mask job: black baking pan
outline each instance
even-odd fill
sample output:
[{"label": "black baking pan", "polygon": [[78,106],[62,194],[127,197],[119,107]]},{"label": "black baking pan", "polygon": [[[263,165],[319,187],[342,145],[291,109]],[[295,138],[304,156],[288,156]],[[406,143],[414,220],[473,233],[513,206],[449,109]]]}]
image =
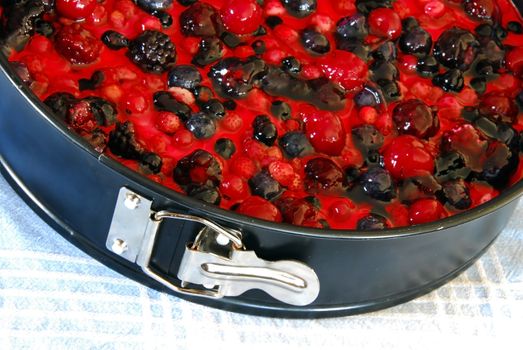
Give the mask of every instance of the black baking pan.
[{"label": "black baking pan", "polygon": [[[139,282],[197,303],[228,310],[266,316],[314,318],[346,315],[375,310],[395,305],[431,291],[454,277],[469,266],[485,252],[508,222],[523,191],[523,181],[519,182],[488,203],[451,217],[433,223],[374,232],[343,231],[311,229],[253,219],[197,201],[153,182],[92,149],[82,138],[72,133],[62,121],[56,119],[19,79],[2,55],[0,59],[0,170],[12,186],[35,211],[64,237],[84,251],[111,268]],[[202,223],[184,220],[184,215],[206,219],[207,226],[215,223],[225,227],[231,239],[220,247],[214,242],[204,242],[199,246],[209,259],[221,261],[217,256],[226,256],[234,260],[229,253],[237,231],[241,231],[242,245],[267,261],[285,261],[277,276],[259,276],[271,270],[255,269],[243,260],[239,274],[223,277],[227,284],[236,287],[246,280],[253,285],[265,284],[268,290],[275,288],[291,299],[305,289],[315,289],[307,302],[280,302],[257,288],[233,297],[209,298],[216,287],[181,283],[178,277],[190,254],[197,249],[189,245],[200,231],[199,239],[217,240],[216,227],[202,231]],[[137,231],[152,239],[139,247],[129,247],[126,241],[109,239],[115,230],[124,235]],[[138,200],[147,204],[145,211],[149,223],[145,230],[137,220],[138,215],[118,216]],[[155,214],[167,211],[181,220],[165,220],[155,237],[148,236],[156,227]],[[311,276],[296,280],[305,281],[303,285],[288,283],[285,288],[279,288],[277,283],[311,272]],[[125,253],[141,248],[138,260],[125,258]],[[302,262],[297,273],[285,269],[292,265],[288,260]],[[219,265],[203,264],[199,267],[206,271]],[[151,271],[161,277],[151,278]]]}]

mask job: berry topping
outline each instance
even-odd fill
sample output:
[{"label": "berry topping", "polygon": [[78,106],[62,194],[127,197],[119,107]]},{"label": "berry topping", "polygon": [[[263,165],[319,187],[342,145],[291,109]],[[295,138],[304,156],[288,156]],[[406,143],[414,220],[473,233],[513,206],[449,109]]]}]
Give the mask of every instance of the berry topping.
[{"label": "berry topping", "polygon": [[312,113],[304,115],[304,118],[306,133],[312,145],[317,152],[321,152],[333,156],[339,155],[345,146],[345,140],[346,134],[342,124],[337,115],[329,113],[318,113],[312,112]]},{"label": "berry topping", "polygon": [[280,138],[279,143],[285,155],[290,158],[302,157],[311,153],[312,153],[313,149],[306,135],[301,132],[297,131],[287,133]]},{"label": "berry topping", "polygon": [[289,14],[295,17],[299,18],[303,18],[308,16],[312,14],[316,10],[317,6],[317,0],[281,0],[283,5]]},{"label": "berry topping", "polygon": [[215,152],[219,154],[222,158],[226,159],[230,159],[232,155],[236,152],[236,148],[233,141],[231,139],[225,138],[221,138],[216,141],[214,148]]},{"label": "berry topping", "polygon": [[468,187],[465,184],[463,180],[456,180],[452,181],[446,182],[442,185],[442,189],[439,194],[440,200],[454,208],[459,210],[463,210],[469,208],[472,204]]},{"label": "berry topping", "polygon": [[447,92],[459,92],[463,89],[464,85],[464,79],[463,74],[460,70],[456,69],[451,69],[446,72],[441,74],[436,75],[432,80],[433,84],[439,87]]},{"label": "berry topping", "polygon": [[80,20],[85,18],[92,13],[96,4],[96,0],[55,0],[55,8],[59,15],[74,20]]},{"label": "berry topping", "polygon": [[168,87],[179,87],[187,89],[192,90],[198,86],[202,82],[202,77],[199,71],[194,67],[190,65],[179,65],[174,67],[169,71],[168,78]]},{"label": "berry topping", "polygon": [[87,30],[76,24],[62,27],[55,35],[55,48],[61,55],[74,64],[87,64],[92,63],[99,58],[101,47],[101,43]]},{"label": "berry topping", "polygon": [[369,30],[371,34],[384,38],[388,39],[393,40],[397,39],[401,34],[402,26],[401,20],[398,14],[391,9],[387,8],[379,8],[370,12],[368,19]]},{"label": "berry topping", "polygon": [[129,50],[128,55],[133,62],[144,71],[154,73],[161,73],[166,71],[176,63],[176,50],[175,46],[167,35],[158,31],[152,30],[145,31],[129,43]]},{"label": "berry topping", "polygon": [[204,67],[209,64],[213,63],[217,61],[223,57],[223,45],[221,41],[217,38],[203,38],[200,43],[198,49],[197,53],[193,57],[192,63],[200,67]]},{"label": "berry topping", "polygon": [[207,139],[211,137],[215,134],[216,130],[216,126],[214,121],[206,114],[202,112],[200,112],[192,115],[186,122],[186,126],[188,130],[192,132],[194,136],[198,139]]},{"label": "berry topping", "polygon": [[144,152],[144,148],[137,142],[134,129],[134,125],[128,121],[123,123],[116,123],[115,129],[110,133],[109,137],[108,146],[111,151],[114,155],[122,157],[128,159],[140,160]]},{"label": "berry topping", "polygon": [[195,151],[179,160],[173,172],[174,180],[181,186],[187,189],[191,185],[206,186],[210,188],[219,185],[222,178],[222,171],[220,165],[212,155],[204,150],[199,149]]},{"label": "berry topping", "polygon": [[152,11],[164,10],[169,8],[172,4],[174,0],[135,0],[138,6],[143,9],[149,12]]},{"label": "berry topping", "polygon": [[162,158],[158,155],[154,153],[150,152],[144,154],[141,159],[140,162],[141,165],[144,170],[149,173],[156,174],[160,173],[162,166]]},{"label": "berry topping", "polygon": [[362,86],[367,77],[367,73],[368,71],[367,66],[364,61],[354,54],[350,52],[336,50],[321,62],[321,67],[325,75],[330,79],[340,84],[345,88],[350,90],[356,87]]},{"label": "berry topping", "polygon": [[248,34],[256,31],[262,23],[263,12],[256,0],[227,0],[224,4],[221,10],[221,19],[226,29],[236,34]]},{"label": "berry topping", "polygon": [[214,85],[218,92],[225,96],[235,98],[240,98],[244,97],[253,89],[253,85],[261,76],[265,72],[266,66],[262,60],[255,58],[251,58],[244,61],[234,58],[227,58],[222,60],[212,67],[209,73],[209,76],[212,80]]},{"label": "berry topping", "polygon": [[480,45],[478,41],[472,33],[460,28],[454,27],[447,30],[440,35],[434,47],[434,57],[443,65],[449,68],[456,68],[462,70],[468,69],[476,57],[478,49]]},{"label": "berry topping", "polygon": [[283,190],[279,183],[266,171],[262,171],[257,174],[250,179],[249,182],[250,187],[253,194],[261,197],[267,200],[274,200],[282,194]]},{"label": "berry topping", "polygon": [[465,11],[468,15],[474,19],[481,20],[487,20],[491,19],[495,14],[496,10],[496,6],[493,0],[463,0],[463,6]]},{"label": "berry topping", "polygon": [[281,214],[278,208],[270,202],[262,198],[255,196],[257,197],[250,197],[241,203],[236,210],[238,213],[261,219],[274,222],[281,222],[282,218]]},{"label": "berry topping", "polygon": [[435,221],[442,218],[446,217],[446,212],[444,208],[439,201],[432,199],[427,198],[425,199],[420,199],[411,204],[409,208],[409,220],[410,224],[414,225],[426,223]]},{"label": "berry topping", "polygon": [[54,115],[63,120],[65,120],[68,111],[71,105],[76,102],[76,98],[72,94],[68,93],[54,93],[45,99],[44,102],[51,110],[54,114]]},{"label": "berry topping", "polygon": [[368,171],[361,176],[361,181],[362,187],[365,193],[372,198],[383,201],[389,201],[396,196],[393,179],[387,170],[380,167],[371,167]]},{"label": "berry topping", "polygon": [[399,40],[399,47],[404,53],[413,55],[421,57],[429,54],[432,47],[432,37],[427,31],[420,27],[417,26],[403,33]]},{"label": "berry topping", "polygon": [[328,53],[330,50],[330,42],[326,36],[318,32],[313,29],[305,29],[301,34],[301,42],[304,48],[311,53],[320,55]]},{"label": "berry topping", "polygon": [[360,219],[357,223],[357,230],[369,231],[370,230],[381,230],[385,229],[389,227],[389,225],[386,218],[380,215],[372,213]]},{"label": "berry topping", "polygon": [[354,14],[354,15],[340,19],[337,24],[336,30],[336,34],[338,38],[345,39],[364,39],[368,34],[368,30],[366,22],[366,17],[359,13]]},{"label": "berry topping", "polygon": [[276,127],[271,121],[269,117],[264,115],[259,115],[254,119],[253,124],[253,137],[257,140],[263,143],[268,146],[272,146],[276,140],[278,135]]},{"label": "berry topping", "polygon": [[332,160],[325,158],[315,158],[308,161],[305,167],[305,172],[306,176],[305,183],[305,189],[310,193],[342,193],[344,186],[344,173]]},{"label": "berry topping", "polygon": [[277,100],[278,101],[274,101],[271,105],[270,111],[272,115],[282,120],[287,120],[291,118],[291,107],[285,102]]},{"label": "berry topping", "polygon": [[412,99],[403,101],[396,106],[393,111],[393,120],[399,133],[402,134],[407,134],[415,136],[419,138],[427,138],[435,135],[439,128],[439,120],[433,110],[422,101],[417,99]]},{"label": "berry topping", "polygon": [[284,222],[296,225],[312,227],[318,227],[318,214],[316,208],[312,204],[308,202],[304,199],[291,197],[280,198],[276,203],[277,207],[279,208],[283,218]]},{"label": "berry topping", "polygon": [[511,123],[515,122],[519,112],[518,108],[513,98],[508,97],[498,93],[490,93],[483,96],[479,105],[479,113],[490,118],[493,120],[507,123]]},{"label": "berry topping", "polygon": [[395,179],[403,179],[414,176],[421,175],[428,173],[432,173],[434,166],[434,160],[432,156],[425,148],[425,146],[420,140],[413,136],[409,135],[402,135],[393,140],[384,153],[385,166]]},{"label": "berry topping", "polygon": [[210,99],[201,106],[201,111],[205,113],[210,117],[216,119],[221,119],[224,117],[226,113],[224,105],[218,100],[216,99]]},{"label": "berry topping", "polygon": [[181,13],[179,21],[181,29],[181,33],[186,36],[191,36],[210,37],[215,36],[222,31],[222,25],[220,17],[214,7],[206,3],[197,2]]}]

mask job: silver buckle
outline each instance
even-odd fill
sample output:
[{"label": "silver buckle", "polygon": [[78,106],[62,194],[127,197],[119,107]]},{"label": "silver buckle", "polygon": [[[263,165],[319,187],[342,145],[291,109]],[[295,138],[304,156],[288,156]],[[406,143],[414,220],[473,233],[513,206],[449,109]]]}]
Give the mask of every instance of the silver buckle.
[{"label": "silver buckle", "polygon": [[[179,293],[210,298],[218,298],[238,296],[251,289],[263,290],[274,298],[290,305],[302,306],[310,304],[317,298],[320,288],[319,280],[315,272],[302,262],[286,260],[272,262],[258,258],[255,252],[247,250],[242,241],[242,235],[240,231],[227,228],[201,217],[164,211],[154,212],[151,208],[153,202],[124,187],[120,190],[106,244],[108,249],[131,262],[138,264],[147,275],[172,290]],[[169,219],[182,220],[198,222],[204,226],[195,239],[194,243],[187,244],[177,275],[179,285],[155,272],[150,266],[150,262],[159,227],[163,221]]]}]

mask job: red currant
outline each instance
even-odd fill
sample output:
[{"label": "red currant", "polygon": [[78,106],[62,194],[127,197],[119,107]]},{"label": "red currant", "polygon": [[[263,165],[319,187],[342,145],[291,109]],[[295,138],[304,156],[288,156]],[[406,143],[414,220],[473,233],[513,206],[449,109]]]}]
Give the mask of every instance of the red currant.
[{"label": "red currant", "polygon": [[226,28],[231,32],[239,35],[252,33],[258,29],[262,22],[263,16],[263,12],[261,8],[255,0],[227,0],[221,10],[221,19]]},{"label": "red currant", "polygon": [[440,202],[434,199],[424,198],[416,201],[410,206],[409,211],[409,221],[411,225],[421,224],[430,222],[438,220],[447,216],[446,212],[444,208]]},{"label": "red currant", "polygon": [[387,8],[378,8],[370,12],[368,19],[368,23],[371,34],[381,37],[386,38],[393,40],[397,39],[401,34],[402,27],[401,20],[398,14],[391,9]]},{"label": "red currant", "polygon": [[329,113],[320,113],[310,111],[312,112],[306,112],[303,117],[307,134],[311,143],[317,152],[321,152],[330,155],[335,156],[340,155],[345,145],[346,137],[346,133],[340,120],[336,115]]},{"label": "red currant", "polygon": [[403,179],[419,175],[426,174],[426,172],[432,173],[434,168],[434,160],[431,154],[425,149],[425,145],[417,138],[409,135],[402,135],[393,140],[384,153],[385,166],[395,179]]}]

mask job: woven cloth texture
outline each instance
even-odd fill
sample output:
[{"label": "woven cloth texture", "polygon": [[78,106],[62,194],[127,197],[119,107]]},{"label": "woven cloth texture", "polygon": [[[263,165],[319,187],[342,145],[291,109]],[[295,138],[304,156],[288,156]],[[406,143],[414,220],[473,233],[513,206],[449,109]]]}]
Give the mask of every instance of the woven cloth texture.
[{"label": "woven cloth texture", "polygon": [[152,290],[134,282],[105,267],[69,243],[47,225],[17,196],[0,176],[0,349],[195,349],[337,349],[459,349],[522,349],[523,319],[523,201],[507,227],[486,254],[470,268],[451,282],[431,293],[396,307],[362,315],[315,320],[296,320],[248,316],[214,309],[194,304]]}]

